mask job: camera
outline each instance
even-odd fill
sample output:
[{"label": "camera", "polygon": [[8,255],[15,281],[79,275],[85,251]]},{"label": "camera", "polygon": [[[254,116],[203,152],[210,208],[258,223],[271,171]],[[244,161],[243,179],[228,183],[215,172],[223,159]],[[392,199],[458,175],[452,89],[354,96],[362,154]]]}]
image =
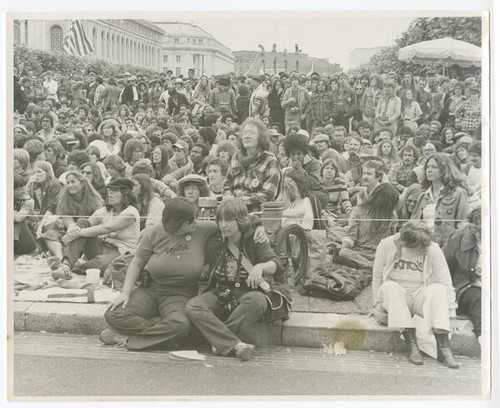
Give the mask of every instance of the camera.
[{"label": "camera", "polygon": [[234,296],[230,288],[226,286],[222,287],[218,287],[216,292],[217,300],[220,305],[224,306],[225,310],[231,313],[239,304],[238,300]]}]

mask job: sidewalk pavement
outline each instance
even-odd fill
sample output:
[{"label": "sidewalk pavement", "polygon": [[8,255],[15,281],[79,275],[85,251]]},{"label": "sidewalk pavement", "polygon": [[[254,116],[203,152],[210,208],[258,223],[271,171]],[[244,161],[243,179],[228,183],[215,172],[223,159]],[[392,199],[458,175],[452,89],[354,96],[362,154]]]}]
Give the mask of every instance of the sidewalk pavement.
[{"label": "sidewalk pavement", "polygon": [[[317,348],[335,344],[341,340],[348,350],[357,350],[389,352],[404,352],[406,347],[398,331],[379,325],[374,319],[361,314],[367,311],[371,302],[371,288],[369,287],[352,302],[335,302],[324,299],[318,299],[294,294],[293,314],[288,321],[268,325],[268,344],[293,347],[310,347]],[[100,333],[106,326],[103,316],[106,308],[104,304],[29,302],[14,301],[13,307],[14,315],[14,332],[39,332],[95,335]],[[479,345],[475,336],[472,332],[472,326],[469,320],[459,320],[459,332],[452,337],[451,346],[456,354],[473,357],[478,357],[480,353]]]}]

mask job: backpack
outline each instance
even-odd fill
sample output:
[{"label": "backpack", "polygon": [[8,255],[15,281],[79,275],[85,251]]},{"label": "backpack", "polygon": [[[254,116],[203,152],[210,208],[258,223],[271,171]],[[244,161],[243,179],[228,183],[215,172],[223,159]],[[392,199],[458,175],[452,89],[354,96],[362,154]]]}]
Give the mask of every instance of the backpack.
[{"label": "backpack", "polygon": [[369,269],[356,269],[333,263],[329,270],[325,271],[318,275],[306,280],[303,287],[309,296],[325,298],[337,301],[347,301],[355,299],[371,282],[372,278],[372,271]]}]

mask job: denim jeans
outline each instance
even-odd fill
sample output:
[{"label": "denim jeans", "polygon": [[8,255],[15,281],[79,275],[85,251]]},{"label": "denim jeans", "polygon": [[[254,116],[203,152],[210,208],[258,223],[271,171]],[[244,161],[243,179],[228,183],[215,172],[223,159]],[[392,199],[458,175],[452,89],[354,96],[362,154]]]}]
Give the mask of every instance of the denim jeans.
[{"label": "denim jeans", "polygon": [[252,336],[251,329],[258,323],[262,321],[267,309],[267,301],[263,293],[259,291],[241,290],[234,293],[235,297],[239,300],[239,304],[226,319],[224,308],[218,301],[216,295],[213,290],[197,296],[189,301],[186,307],[186,313],[193,324],[212,345],[223,355],[228,355],[241,340]]},{"label": "denim jeans", "polygon": [[191,324],[185,313],[185,308],[188,301],[196,294],[197,288],[174,288],[156,283],[153,280],[148,288],[141,287],[133,290],[126,308],[119,306],[114,310],[105,312],[105,320],[111,327],[128,336],[127,349],[132,350],[141,350],[160,345],[173,348],[177,348],[190,332]]},{"label": "denim jeans", "polygon": [[[79,238],[63,246],[63,260],[67,260],[69,264],[73,267],[73,272],[81,274],[85,273],[85,269],[95,268],[101,270],[101,276],[102,276],[106,268],[114,259],[120,255],[116,247],[105,243],[99,237],[93,237],[91,238]],[[84,264],[75,265],[76,261],[80,258],[83,253],[88,261]]]}]

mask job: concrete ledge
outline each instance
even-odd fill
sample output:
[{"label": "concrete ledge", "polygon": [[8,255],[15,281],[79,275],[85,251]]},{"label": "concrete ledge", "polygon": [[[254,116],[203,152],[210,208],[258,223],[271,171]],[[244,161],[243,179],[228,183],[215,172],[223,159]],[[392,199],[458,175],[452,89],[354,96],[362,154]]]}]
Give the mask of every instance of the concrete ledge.
[{"label": "concrete ledge", "polygon": [[[282,345],[300,347],[318,347],[339,341],[343,341],[347,349],[388,352],[405,352],[407,348],[398,331],[378,324],[374,319],[359,315],[342,315],[330,313],[306,313],[294,312],[290,320],[283,322]],[[451,347],[456,354],[477,357],[481,354],[479,344],[471,330],[472,326],[469,320],[458,320],[459,332],[451,338]]]},{"label": "concrete ledge", "polygon": [[[374,319],[362,315],[325,313],[294,312],[288,321],[267,325],[267,334],[265,338],[260,338],[255,343],[301,347],[313,347],[318,348],[323,345],[343,341],[347,349],[356,350],[371,350],[385,352],[406,352],[406,346],[400,338],[399,331],[380,326]],[[14,331],[23,331],[98,335],[106,326],[104,315],[107,305],[99,304],[55,303],[41,302],[14,302]],[[460,320],[460,332],[452,337],[451,342],[452,349],[456,354],[476,357],[480,355],[480,349],[476,337],[471,331],[472,327],[468,320]]]},{"label": "concrete ledge", "polygon": [[95,304],[52,303],[34,303],[25,311],[25,331],[32,331],[37,332],[44,331],[54,333],[62,333],[85,334],[92,335],[99,334],[106,326],[104,319],[104,313],[107,305]]}]

